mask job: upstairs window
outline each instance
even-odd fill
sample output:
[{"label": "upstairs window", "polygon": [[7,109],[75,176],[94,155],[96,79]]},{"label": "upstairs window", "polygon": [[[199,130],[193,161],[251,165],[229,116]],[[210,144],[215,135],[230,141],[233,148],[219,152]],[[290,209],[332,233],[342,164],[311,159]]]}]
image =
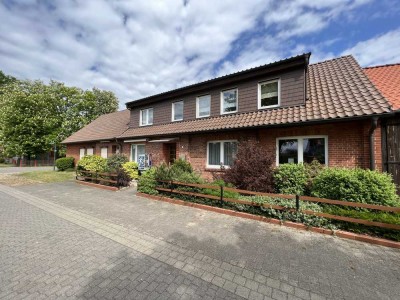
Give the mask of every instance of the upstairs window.
[{"label": "upstairs window", "polygon": [[211,96],[209,95],[205,95],[203,96],[197,97],[196,104],[196,116],[197,118],[208,117],[210,116],[211,104]]},{"label": "upstairs window", "polygon": [[211,142],[208,142],[207,147],[207,168],[220,168],[222,165],[227,167],[232,166],[237,152],[237,145],[238,145],[237,141],[215,141]]},{"label": "upstairs window", "polygon": [[145,126],[154,124],[153,123],[153,108],[149,108],[140,111],[140,126]]},{"label": "upstairs window", "polygon": [[280,104],[280,81],[278,78],[277,80],[273,80],[259,83],[258,86],[258,108],[260,109],[265,108],[278,107]]},{"label": "upstairs window", "polygon": [[225,114],[237,112],[238,110],[238,90],[236,89],[232,89],[230,90],[222,91],[221,94],[221,114]]},{"label": "upstairs window", "polygon": [[179,121],[183,120],[183,114],[184,102],[182,101],[178,101],[180,102],[176,102],[172,103],[172,121]]},{"label": "upstairs window", "polygon": [[297,137],[281,138],[277,139],[277,164],[292,163],[310,163],[314,160],[316,160],[322,164],[327,165],[328,157],[327,136],[306,136],[304,137]]}]

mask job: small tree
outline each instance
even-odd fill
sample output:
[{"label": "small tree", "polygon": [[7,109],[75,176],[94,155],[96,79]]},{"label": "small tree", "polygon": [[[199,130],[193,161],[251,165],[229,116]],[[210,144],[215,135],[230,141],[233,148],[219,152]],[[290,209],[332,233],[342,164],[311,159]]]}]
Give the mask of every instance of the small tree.
[{"label": "small tree", "polygon": [[244,141],[239,143],[237,154],[232,167],[225,169],[225,173],[222,175],[222,179],[227,182],[232,184],[238,188],[254,191],[267,192],[273,192],[273,158],[270,153],[256,141]]}]

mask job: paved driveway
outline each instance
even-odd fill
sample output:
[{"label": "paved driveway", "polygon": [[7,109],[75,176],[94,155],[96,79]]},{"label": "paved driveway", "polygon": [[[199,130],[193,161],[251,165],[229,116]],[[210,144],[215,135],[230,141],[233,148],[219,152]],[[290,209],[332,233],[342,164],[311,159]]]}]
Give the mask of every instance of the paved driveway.
[{"label": "paved driveway", "polygon": [[80,186],[71,182],[21,187],[16,190],[0,186],[0,228],[6,228],[0,232],[0,282],[7,282],[0,286],[0,297],[21,298],[28,295],[62,297],[113,297],[118,295],[126,299],[155,298],[164,299],[199,298],[302,299],[397,299],[400,292],[400,251],[393,249],[330,237],[218,214],[137,197],[129,190],[120,192],[111,192]]},{"label": "paved driveway", "polygon": [[0,167],[0,174],[10,174],[27,172],[38,171],[44,171],[53,170],[53,167],[51,166],[46,166],[42,167]]}]

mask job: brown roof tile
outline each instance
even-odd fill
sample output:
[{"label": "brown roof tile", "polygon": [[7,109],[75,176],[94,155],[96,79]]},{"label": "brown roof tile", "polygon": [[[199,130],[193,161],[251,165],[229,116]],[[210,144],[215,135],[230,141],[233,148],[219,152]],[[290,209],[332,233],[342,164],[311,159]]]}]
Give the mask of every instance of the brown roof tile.
[{"label": "brown roof tile", "polygon": [[128,125],[130,117],[130,113],[128,109],[116,112],[103,115],[99,117],[92,122],[75,133],[63,141],[63,143],[72,143],[88,141],[104,140],[113,139],[121,135],[124,131],[128,129]]},{"label": "brown roof tile", "polygon": [[395,110],[400,110],[400,64],[393,64],[391,65],[385,65],[381,66],[369,67],[363,69],[370,79],[380,91],[392,105]]}]

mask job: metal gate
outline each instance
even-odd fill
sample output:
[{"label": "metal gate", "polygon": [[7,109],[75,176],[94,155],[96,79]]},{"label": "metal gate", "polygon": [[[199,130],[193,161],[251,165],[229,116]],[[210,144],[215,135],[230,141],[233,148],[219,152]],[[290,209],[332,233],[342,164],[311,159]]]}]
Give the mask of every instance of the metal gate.
[{"label": "metal gate", "polygon": [[382,143],[383,148],[382,150],[384,166],[383,164],[384,171],[392,174],[395,183],[397,187],[397,192],[400,196],[400,115],[397,115],[395,118],[387,120],[383,127],[383,136]]}]

